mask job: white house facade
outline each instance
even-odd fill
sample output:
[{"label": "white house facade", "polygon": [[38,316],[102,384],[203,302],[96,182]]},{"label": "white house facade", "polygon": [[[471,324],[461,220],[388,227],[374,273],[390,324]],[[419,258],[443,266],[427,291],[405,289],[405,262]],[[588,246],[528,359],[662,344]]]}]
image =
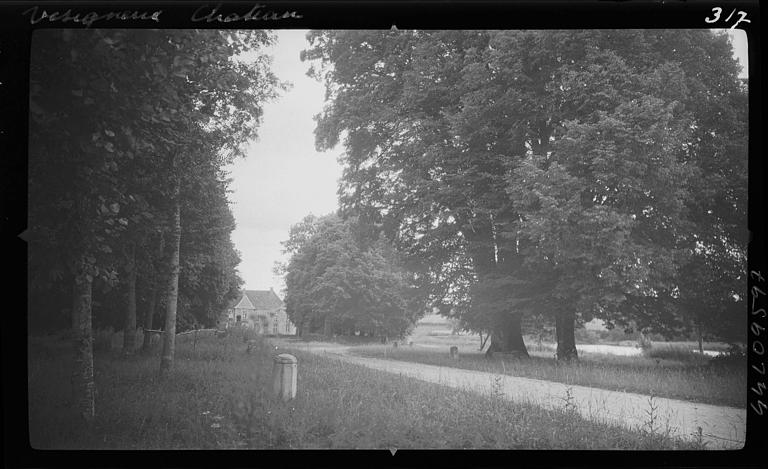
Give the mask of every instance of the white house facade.
[{"label": "white house facade", "polygon": [[296,329],[287,316],[284,303],[274,291],[275,290],[245,290],[237,301],[227,310],[227,326],[242,325],[254,329],[257,333],[265,335],[292,335],[296,334]]}]

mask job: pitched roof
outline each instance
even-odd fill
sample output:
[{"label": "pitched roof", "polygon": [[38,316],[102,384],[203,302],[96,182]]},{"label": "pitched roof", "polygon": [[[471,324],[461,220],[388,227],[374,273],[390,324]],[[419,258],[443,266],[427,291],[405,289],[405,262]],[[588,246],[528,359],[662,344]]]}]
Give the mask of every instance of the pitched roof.
[{"label": "pitched roof", "polygon": [[244,293],[257,310],[265,310],[278,309],[284,306],[283,302],[272,289],[268,290],[245,290]]}]

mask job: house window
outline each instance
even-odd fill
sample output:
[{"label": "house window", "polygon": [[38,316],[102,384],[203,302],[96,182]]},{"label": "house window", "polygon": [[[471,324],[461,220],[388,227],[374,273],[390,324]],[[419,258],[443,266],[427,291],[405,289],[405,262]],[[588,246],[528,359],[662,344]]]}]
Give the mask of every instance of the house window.
[{"label": "house window", "polygon": [[241,315],[237,315],[236,317],[236,321],[239,322],[241,321]]},{"label": "house window", "polygon": [[277,321],[274,321],[273,324],[273,333],[274,335],[278,335],[278,325]]}]

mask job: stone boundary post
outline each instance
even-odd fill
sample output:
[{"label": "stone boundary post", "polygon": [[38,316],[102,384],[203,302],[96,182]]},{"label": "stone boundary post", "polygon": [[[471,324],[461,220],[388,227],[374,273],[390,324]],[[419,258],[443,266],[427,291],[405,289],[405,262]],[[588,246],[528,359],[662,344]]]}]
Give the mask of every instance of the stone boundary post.
[{"label": "stone boundary post", "polygon": [[297,360],[295,356],[288,354],[279,354],[274,356],[273,375],[273,389],[275,396],[280,398],[284,401],[288,401],[295,398],[297,390]]}]

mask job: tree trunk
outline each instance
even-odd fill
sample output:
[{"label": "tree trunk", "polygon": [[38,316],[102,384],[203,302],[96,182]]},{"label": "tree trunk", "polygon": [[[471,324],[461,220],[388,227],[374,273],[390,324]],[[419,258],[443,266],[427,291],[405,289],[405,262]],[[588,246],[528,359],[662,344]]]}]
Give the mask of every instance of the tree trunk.
[{"label": "tree trunk", "polygon": [[[152,286],[152,291],[150,295],[149,304],[145,313],[144,325],[144,329],[153,329],[153,322],[157,299],[158,292],[156,287]],[[151,333],[145,332],[143,339],[142,349],[144,352],[148,352],[150,348],[151,344]]]},{"label": "tree trunk", "polygon": [[[152,271],[150,282],[151,293],[148,308],[145,313],[144,328],[147,329],[152,329],[154,317],[156,311],[158,295],[160,294],[160,289],[158,285],[160,281],[155,261],[157,261],[154,258],[150,264]],[[152,334],[150,333],[145,333],[142,349],[146,352],[150,351]],[[159,244],[158,257],[156,258],[162,260],[164,255],[164,238],[161,232]]]},{"label": "tree trunk", "polygon": [[703,341],[702,324],[699,322],[697,326],[698,338],[699,353],[703,356],[704,355],[703,346]]},{"label": "tree trunk", "polygon": [[76,406],[79,414],[89,426],[95,418],[95,395],[96,391],[94,379],[93,356],[92,311],[92,278],[86,270],[86,263],[81,261],[75,277],[73,322],[76,326],[73,332],[74,339],[75,359],[76,364],[73,378],[76,400]]},{"label": "tree trunk", "polygon": [[71,323],[72,337],[77,336],[76,331],[78,330],[80,321],[79,320],[79,316],[77,313],[79,302],[79,293],[77,279],[77,275],[73,279],[72,301],[71,312],[70,311],[71,319]]},{"label": "tree trunk", "polygon": [[558,360],[565,361],[569,361],[578,359],[578,355],[575,342],[575,317],[573,313],[562,312],[556,315],[556,327],[557,349],[556,355]]},{"label": "tree trunk", "polygon": [[127,355],[135,353],[136,343],[136,283],[137,271],[135,263],[135,245],[131,245],[127,267],[128,280],[127,293],[127,300],[126,311],[123,335],[124,336],[123,353]]},{"label": "tree trunk", "polygon": [[331,319],[326,317],[324,320],[323,335],[326,337],[331,337],[332,333],[332,326]]},{"label": "tree trunk", "polygon": [[170,271],[168,286],[165,323],[165,328],[163,338],[163,346],[160,369],[161,373],[168,372],[172,368],[175,348],[176,321],[178,294],[178,285],[180,266],[180,248],[181,228],[180,211],[179,188],[178,177],[175,183],[174,194],[175,204],[174,208],[169,271]]},{"label": "tree trunk", "polygon": [[499,320],[490,335],[491,342],[486,353],[486,357],[491,357],[495,352],[502,353],[511,353],[523,358],[530,358],[522,336],[521,319],[520,315],[514,314],[509,314]]}]

